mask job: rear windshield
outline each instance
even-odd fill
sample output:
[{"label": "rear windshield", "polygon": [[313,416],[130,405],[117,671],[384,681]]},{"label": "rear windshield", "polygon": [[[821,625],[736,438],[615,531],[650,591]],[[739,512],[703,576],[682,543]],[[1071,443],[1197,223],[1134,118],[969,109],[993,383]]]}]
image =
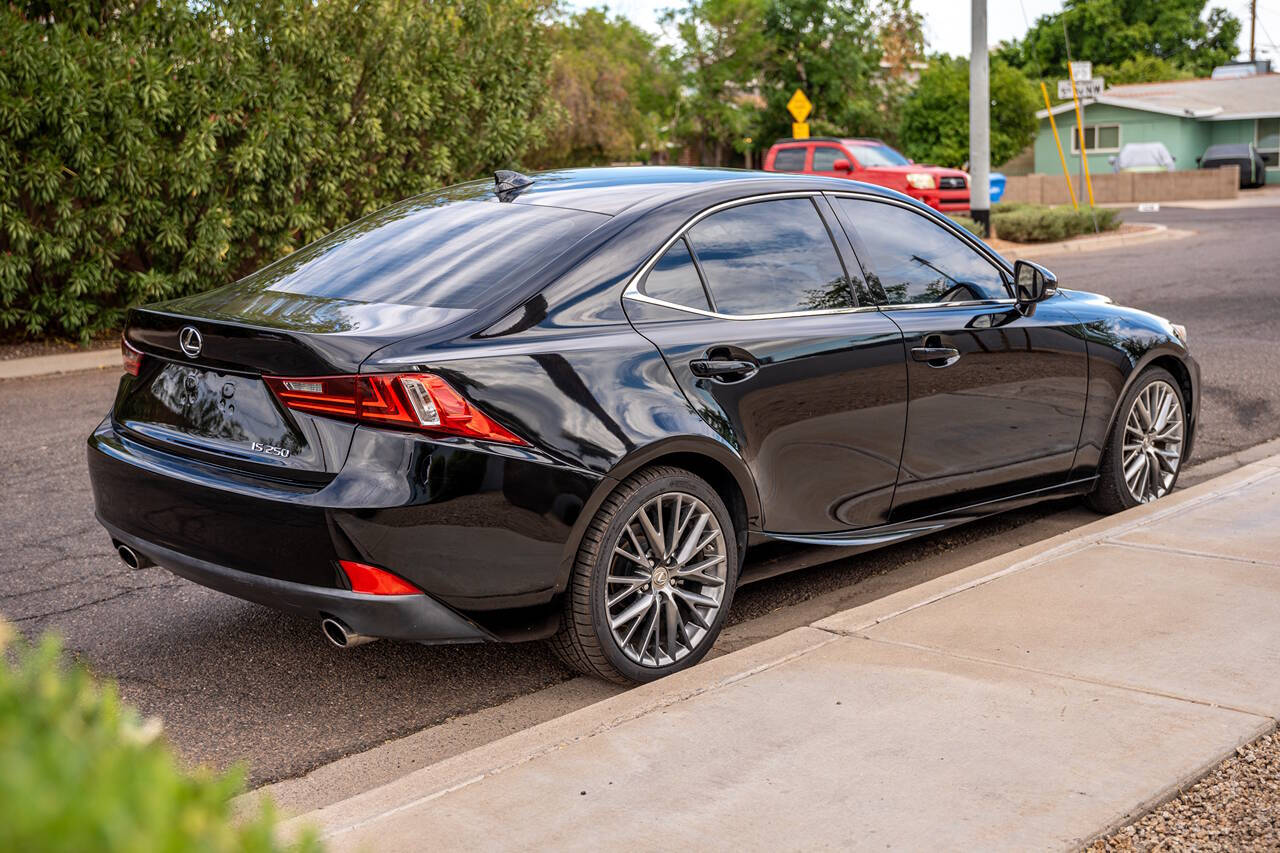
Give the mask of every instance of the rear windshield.
[{"label": "rear windshield", "polygon": [[269,291],[367,302],[398,303],[453,308],[476,308],[503,298],[536,271],[607,219],[606,215],[562,208],[498,202],[487,192],[468,199],[457,187],[404,201],[351,224],[253,274],[245,283]]}]

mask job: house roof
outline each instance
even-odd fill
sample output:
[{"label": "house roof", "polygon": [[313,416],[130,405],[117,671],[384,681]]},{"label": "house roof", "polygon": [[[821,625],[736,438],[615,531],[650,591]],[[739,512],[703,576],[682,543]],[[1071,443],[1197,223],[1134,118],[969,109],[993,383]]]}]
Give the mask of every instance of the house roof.
[{"label": "house roof", "polygon": [[[1097,97],[1081,99],[1081,105],[1094,103],[1182,117],[1214,121],[1261,118],[1280,116],[1280,73],[1230,79],[1201,79],[1122,85],[1108,88]],[[1054,115],[1075,109],[1068,101],[1053,108]],[[1050,112],[1040,109],[1036,117],[1045,118]]]}]

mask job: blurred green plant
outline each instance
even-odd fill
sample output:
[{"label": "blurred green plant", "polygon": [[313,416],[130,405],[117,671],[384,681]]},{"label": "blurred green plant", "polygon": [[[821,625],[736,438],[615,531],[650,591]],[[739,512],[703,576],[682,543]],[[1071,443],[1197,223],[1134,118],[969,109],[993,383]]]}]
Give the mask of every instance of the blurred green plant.
[{"label": "blurred green plant", "polygon": [[996,237],[1003,240],[1022,243],[1030,243],[1063,240],[1075,236],[1094,232],[1094,216],[1096,216],[1099,232],[1115,230],[1122,224],[1118,212],[1110,208],[1094,208],[1091,215],[1090,209],[1084,206],[1078,210],[1066,205],[1053,207],[1017,203],[1008,205],[1002,204],[992,207],[991,220]]},{"label": "blurred green plant", "polygon": [[276,819],[268,804],[251,816],[233,819],[230,800],[243,789],[243,773],[216,774],[204,769],[188,773],[180,771],[156,720],[140,720],[136,712],[121,702],[113,685],[96,683],[82,665],[64,665],[58,641],[47,637],[36,647],[14,642],[12,630],[0,621],[0,851],[234,851],[319,850],[319,843],[309,834],[287,847],[276,839]]},{"label": "blurred green plant", "polygon": [[[969,159],[969,68],[967,59],[935,55],[903,106],[900,132],[903,151],[915,161],[959,168]],[[1039,95],[1022,72],[993,57],[990,66],[989,86],[991,99],[990,122],[990,159],[993,164],[1007,162],[1033,141],[1037,126],[1035,115]]]},{"label": "blurred green plant", "polygon": [[962,228],[979,237],[983,236],[982,226],[976,221],[970,217],[957,214],[949,214],[950,219]]},{"label": "blurred green plant", "polygon": [[547,90],[552,46],[544,31],[552,0],[261,0],[210,0],[194,3],[153,0],[58,0],[7,4],[0,8],[0,336],[58,335],[84,338],[119,325],[122,308],[224,284],[390,202],[499,167],[512,167],[543,139],[557,115]]}]

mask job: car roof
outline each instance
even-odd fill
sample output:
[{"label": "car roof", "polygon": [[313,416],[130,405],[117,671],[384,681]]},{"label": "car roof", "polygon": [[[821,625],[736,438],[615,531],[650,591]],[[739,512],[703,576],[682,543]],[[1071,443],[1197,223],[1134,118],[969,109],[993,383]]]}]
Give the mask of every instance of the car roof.
[{"label": "car roof", "polygon": [[[534,183],[513,199],[514,203],[582,210],[613,215],[630,208],[718,191],[731,184],[742,189],[744,193],[835,189],[850,190],[852,182],[846,179],[787,173],[715,168],[658,166],[628,166],[567,169],[532,173]],[[882,188],[858,183],[857,189],[888,195]]]}]

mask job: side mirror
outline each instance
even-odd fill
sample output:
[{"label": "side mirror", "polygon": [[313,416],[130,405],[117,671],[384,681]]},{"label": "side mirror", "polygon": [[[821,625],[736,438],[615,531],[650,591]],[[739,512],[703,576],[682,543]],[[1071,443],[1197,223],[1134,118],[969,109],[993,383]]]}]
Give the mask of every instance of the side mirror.
[{"label": "side mirror", "polygon": [[835,160],[833,164],[833,170],[843,172],[847,172],[852,170],[852,166],[849,160],[844,158],[840,158]]},{"label": "side mirror", "polygon": [[1057,279],[1053,273],[1039,264],[1019,259],[1014,264],[1016,300],[1018,308],[1024,315],[1030,316],[1034,311],[1035,304],[1051,297],[1057,292]]}]

